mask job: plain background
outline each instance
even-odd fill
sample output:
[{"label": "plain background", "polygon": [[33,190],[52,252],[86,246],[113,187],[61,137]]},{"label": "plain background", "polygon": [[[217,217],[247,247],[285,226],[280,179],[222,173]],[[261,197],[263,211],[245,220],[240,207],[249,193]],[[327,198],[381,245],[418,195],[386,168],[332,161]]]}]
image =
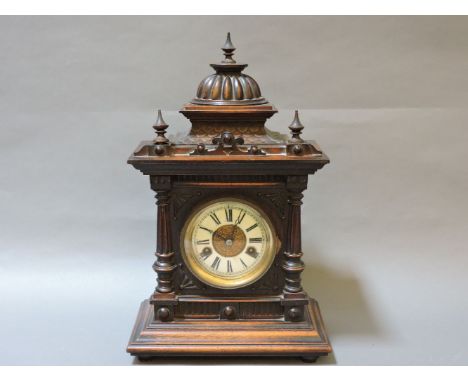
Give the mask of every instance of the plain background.
[{"label": "plain background", "polygon": [[187,131],[189,124],[177,110],[194,96],[199,81],[212,72],[209,63],[219,62],[226,32],[231,32],[238,62],[250,63],[246,71],[258,81],[264,95],[281,111],[267,123],[269,128],[286,133],[294,108],[300,109],[306,139],[316,139],[333,162],[310,178],[303,209],[304,286],[319,302],[335,353],[318,363],[346,365],[449,365],[468,364],[468,201],[468,38],[468,17],[202,17],[0,17],[0,365],[126,365],[135,361],[124,352],[139,304],[154,288],[155,207],[148,179],[126,164],[126,159],[141,139],[151,139],[156,108],[161,108],[172,133]]}]

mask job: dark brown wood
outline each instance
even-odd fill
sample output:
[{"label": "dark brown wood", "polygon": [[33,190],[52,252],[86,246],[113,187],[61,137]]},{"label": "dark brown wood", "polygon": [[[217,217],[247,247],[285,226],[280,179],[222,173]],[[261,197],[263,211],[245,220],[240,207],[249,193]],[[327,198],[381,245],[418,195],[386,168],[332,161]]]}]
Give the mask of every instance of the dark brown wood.
[{"label": "dark brown wood", "polygon": [[302,255],[301,240],[301,208],[303,195],[302,193],[307,187],[307,176],[288,176],[287,181],[289,216],[288,223],[288,245],[285,254],[285,260],[283,264],[283,269],[286,275],[284,291],[287,293],[298,293],[302,291],[300,275],[304,269],[304,264],[301,259]]},{"label": "dark brown wood", "polygon": [[161,110],[158,110],[158,115],[157,120],[153,126],[153,128],[155,131],[157,135],[153,142],[157,145],[165,145],[169,143],[169,139],[165,137],[166,129],[168,128],[168,124],[164,121],[162,115]]},{"label": "dark brown wood", "polygon": [[146,358],[153,357],[186,356],[296,356],[311,359],[331,352],[331,347],[323,323],[318,305],[315,300],[311,300],[305,313],[305,319],[301,322],[286,322],[279,320],[188,320],[178,320],[167,323],[155,320],[149,303],[146,299],[142,304],[131,336],[127,351],[133,355]]},{"label": "dark brown wood", "polygon": [[298,110],[296,110],[294,116],[293,122],[289,125],[288,129],[289,128],[292,134],[292,136],[289,142],[294,143],[302,143],[304,142],[302,138],[300,137],[301,133],[304,128],[304,127],[300,121],[299,118]]},{"label": "dark brown wood", "polygon": [[[311,361],[331,351],[317,303],[309,298],[301,284],[301,274],[303,270],[301,239],[301,208],[303,192],[307,187],[308,175],[313,174],[330,161],[315,142],[303,140],[300,135],[304,128],[296,112],[290,127],[291,138],[265,129],[265,122],[278,111],[262,96],[259,86],[253,78],[242,72],[248,65],[236,63],[233,57],[235,49],[229,36],[223,48],[225,58],[221,63],[212,65],[216,72],[202,81],[192,102],[183,106],[181,113],[191,121],[191,128],[187,135],[170,141],[165,135],[168,128],[159,110],[154,128],[157,134],[156,140],[142,142],[127,161],[150,178],[151,188],[156,192],[157,206],[156,261],[153,267],[157,274],[157,288],[148,300],[143,303],[127,351],[143,359],[154,356],[185,355],[272,355],[299,356]],[[274,257],[270,256],[269,267],[249,284],[232,289],[223,289],[206,284],[192,273],[182,254],[181,233],[186,222],[196,209],[210,202],[222,199],[240,200],[256,207],[270,223],[274,232]]]},{"label": "dark brown wood", "polygon": [[151,179],[151,188],[156,191],[157,207],[157,246],[156,255],[157,259],[153,267],[158,276],[157,281],[158,285],[155,291],[163,293],[169,293],[173,291],[173,285],[172,276],[173,272],[176,267],[173,260],[174,254],[172,246],[172,240],[170,214],[169,204],[171,184],[171,179],[167,176],[153,176]]},{"label": "dark brown wood", "polygon": [[[269,216],[278,234],[279,241],[283,244],[286,240],[286,228],[287,192],[285,188],[284,177],[246,176],[219,176],[181,176],[175,177],[172,194],[173,216],[172,223],[174,237],[179,237],[181,229],[188,217],[195,207],[208,201],[224,197],[229,197],[245,200],[254,203],[264,211],[269,211]],[[175,275],[176,294],[198,294],[208,293],[212,296],[223,295],[234,292],[210,287],[199,282],[186,268],[180,255],[179,241],[174,241],[175,261],[179,267]],[[281,271],[282,253],[285,247],[282,246],[276,257],[274,264],[262,279],[246,288],[239,288],[234,293],[238,295],[251,295],[280,294],[283,287],[283,275]]]},{"label": "dark brown wood", "polygon": [[238,64],[232,57],[236,48],[232,44],[229,32],[226,41],[222,49],[225,56],[224,60],[217,64],[210,64],[215,69],[216,73],[208,76],[201,82],[198,88],[196,97],[192,101],[193,104],[222,106],[227,105],[260,105],[268,102],[261,95],[260,88],[255,80],[251,77],[241,72],[249,65],[245,64]]}]

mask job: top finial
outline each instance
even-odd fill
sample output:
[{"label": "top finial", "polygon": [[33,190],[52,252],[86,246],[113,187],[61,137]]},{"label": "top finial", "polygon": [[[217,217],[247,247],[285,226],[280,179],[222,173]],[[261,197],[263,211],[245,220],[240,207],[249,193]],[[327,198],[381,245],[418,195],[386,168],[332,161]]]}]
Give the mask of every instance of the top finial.
[{"label": "top finial", "polygon": [[158,109],[158,114],[157,119],[154,125],[153,124],[153,128],[156,132],[157,136],[154,140],[155,145],[156,144],[166,144],[170,141],[165,137],[166,130],[168,127],[168,125],[164,120],[160,109]]},{"label": "top finial", "polygon": [[301,133],[304,128],[304,127],[300,121],[299,118],[298,110],[295,110],[294,118],[289,128],[291,130],[292,136],[290,142],[299,143],[299,142],[303,142],[302,138],[300,137]]},{"label": "top finial", "polygon": [[224,51],[225,59],[221,62],[226,63],[236,63],[236,62],[232,57],[236,49],[232,43],[231,41],[230,32],[228,32],[227,35],[226,41],[222,49]]}]

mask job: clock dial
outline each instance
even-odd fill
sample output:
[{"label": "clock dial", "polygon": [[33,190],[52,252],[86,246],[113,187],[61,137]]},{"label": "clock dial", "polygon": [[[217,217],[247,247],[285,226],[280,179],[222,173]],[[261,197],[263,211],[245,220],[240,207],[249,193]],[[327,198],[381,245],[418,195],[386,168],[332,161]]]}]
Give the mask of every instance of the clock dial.
[{"label": "clock dial", "polygon": [[221,199],[203,206],[194,212],[188,220],[183,231],[181,242],[182,255],[192,272],[202,281],[210,285],[221,288],[230,289],[250,284],[255,281],[267,271],[273,260],[275,253],[274,230],[268,218],[261,210],[247,202],[236,199]]}]

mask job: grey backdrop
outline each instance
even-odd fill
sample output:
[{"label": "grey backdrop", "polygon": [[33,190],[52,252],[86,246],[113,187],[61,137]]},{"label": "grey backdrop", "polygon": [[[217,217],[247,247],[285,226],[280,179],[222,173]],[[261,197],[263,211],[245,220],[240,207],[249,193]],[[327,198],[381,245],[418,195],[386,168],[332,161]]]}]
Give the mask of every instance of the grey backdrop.
[{"label": "grey backdrop", "polygon": [[147,179],[124,162],[140,140],[151,138],[156,107],[162,109],[172,132],[187,131],[188,123],[176,110],[193,96],[199,81],[211,71],[207,63],[218,62],[226,31],[230,31],[237,50],[236,59],[250,64],[246,72],[258,80],[264,95],[281,110],[267,126],[286,133],[294,108],[300,108],[305,138],[316,139],[333,162],[310,179],[310,188],[304,199],[303,246],[307,268],[304,274],[304,287],[319,300],[335,353],[319,363],[353,364],[468,364],[468,277],[468,199],[468,109],[468,19],[464,17],[1,17],[0,22],[0,225],[0,364],[64,364],[85,365],[132,364],[124,350],[140,303],[154,288],[153,258],[155,229],[154,199]]}]

